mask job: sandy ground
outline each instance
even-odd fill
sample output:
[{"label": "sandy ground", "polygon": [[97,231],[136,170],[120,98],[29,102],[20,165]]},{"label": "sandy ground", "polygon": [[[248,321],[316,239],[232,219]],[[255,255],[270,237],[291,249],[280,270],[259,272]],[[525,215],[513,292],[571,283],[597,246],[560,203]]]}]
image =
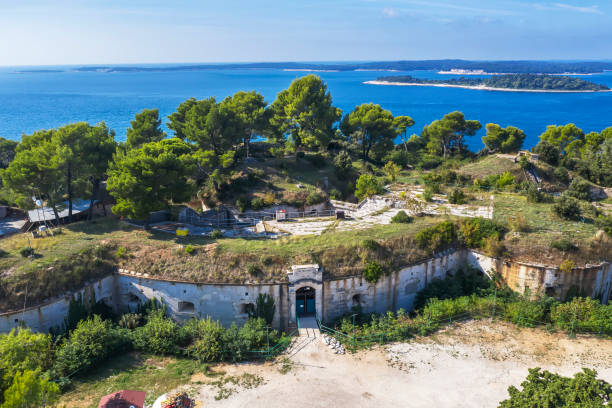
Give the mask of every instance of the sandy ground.
[{"label": "sandy ground", "polygon": [[[354,354],[336,355],[317,338],[300,338],[284,361],[288,372],[282,373],[282,358],[275,363],[218,366],[215,370],[235,378],[246,373],[254,374],[262,383],[250,389],[235,385],[227,398],[216,400],[219,389],[216,385],[200,385],[190,390],[198,394],[204,407],[247,407],[286,408],[288,404],[312,407],[494,407],[506,397],[508,385],[519,385],[527,375],[527,368],[538,366],[565,375],[572,375],[583,367],[595,368],[602,379],[612,382],[612,340],[581,337],[570,339],[565,334],[550,334],[538,329],[518,329],[512,325],[475,321],[456,325],[431,337],[376,348]],[[200,377],[196,380],[209,383],[210,379]]]}]

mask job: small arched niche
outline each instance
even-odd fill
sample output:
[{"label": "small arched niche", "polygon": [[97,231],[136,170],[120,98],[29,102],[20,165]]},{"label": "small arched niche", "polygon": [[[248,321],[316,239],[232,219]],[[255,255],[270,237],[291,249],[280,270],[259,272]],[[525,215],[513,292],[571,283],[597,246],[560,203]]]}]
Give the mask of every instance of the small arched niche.
[{"label": "small arched niche", "polygon": [[195,312],[195,308],[194,303],[186,301],[179,301],[178,304],[178,311],[182,313],[193,313]]}]

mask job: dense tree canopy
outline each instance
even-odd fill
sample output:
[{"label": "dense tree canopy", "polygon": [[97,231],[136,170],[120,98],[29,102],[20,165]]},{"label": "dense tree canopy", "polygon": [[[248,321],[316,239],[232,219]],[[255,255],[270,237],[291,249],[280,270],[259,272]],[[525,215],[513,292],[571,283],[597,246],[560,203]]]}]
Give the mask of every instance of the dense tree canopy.
[{"label": "dense tree canopy", "polygon": [[407,116],[396,116],[393,120],[393,125],[398,136],[400,136],[405,150],[406,152],[408,149],[408,143],[409,137],[407,134],[408,128],[414,125],[414,121],[411,117]]},{"label": "dense tree canopy", "polygon": [[222,103],[235,115],[236,127],[237,134],[242,136],[243,143],[247,157],[249,156],[250,148],[250,143],[254,135],[258,134],[261,135],[268,126],[269,116],[266,108],[267,104],[262,95],[255,91],[247,92],[240,91],[232,96],[225,99]]},{"label": "dense tree canopy", "polygon": [[473,136],[482,127],[479,121],[475,120],[466,120],[463,113],[456,111],[445,115],[442,119],[433,122],[423,129],[422,136],[426,141],[428,150],[432,153],[441,154],[445,159],[452,150],[461,151],[465,149],[464,140],[465,136]]},{"label": "dense tree canopy", "polygon": [[137,148],[146,143],[160,141],[166,137],[166,133],[161,128],[161,121],[158,109],[144,109],[144,110],[136,114],[134,120],[131,121],[131,127],[127,129],[127,145],[131,148]]},{"label": "dense tree canopy", "polygon": [[303,146],[309,148],[326,148],[334,133],[334,125],[341,117],[341,110],[333,106],[331,94],[327,90],[326,84],[317,75],[307,75],[292,82],[289,88],[280,92],[271,107],[273,114],[270,122],[284,135],[289,135],[292,142],[298,147]]},{"label": "dense tree canopy", "polygon": [[0,169],[6,168],[15,156],[15,151],[18,143],[14,141],[5,139],[0,137]]},{"label": "dense tree canopy", "polygon": [[368,103],[357,106],[350,114],[345,115],[340,126],[343,133],[349,136],[350,140],[360,146],[363,162],[369,159],[372,150],[376,159],[380,160],[384,154],[393,148],[393,141],[396,135],[396,131],[394,125],[394,118],[390,112],[372,103]]},{"label": "dense tree canopy", "polygon": [[526,135],[522,130],[512,126],[504,128],[496,124],[490,123],[486,125],[486,130],[487,134],[482,139],[485,146],[490,152],[500,152],[504,153],[515,152],[521,148]]},{"label": "dense tree canopy", "polygon": [[509,387],[510,398],[501,402],[498,408],[576,408],[581,407],[588,408],[605,407],[612,399],[612,386],[603,380],[597,379],[595,371],[586,368],[580,373],[576,373],[573,378],[564,377],[547,371],[540,371],[540,368],[529,369],[529,373],[526,380],[521,384],[522,391],[513,386]]},{"label": "dense tree canopy", "polygon": [[193,186],[189,179],[194,170],[194,166],[191,146],[177,138],[173,138],[145,144],[140,148],[128,150],[127,152],[118,154],[108,171],[107,187],[110,193],[117,201],[112,210],[116,214],[143,220],[153,211],[167,208],[169,203],[174,202],[182,203],[189,200],[193,191]]}]

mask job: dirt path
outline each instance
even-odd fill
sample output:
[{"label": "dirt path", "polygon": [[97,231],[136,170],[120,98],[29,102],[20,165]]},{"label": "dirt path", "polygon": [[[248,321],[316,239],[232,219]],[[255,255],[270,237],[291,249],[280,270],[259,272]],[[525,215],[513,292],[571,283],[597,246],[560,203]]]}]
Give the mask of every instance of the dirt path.
[{"label": "dirt path", "polygon": [[529,329],[517,330],[515,326],[485,321],[476,321],[457,325],[429,338],[416,339],[409,343],[399,343],[353,354],[336,355],[317,338],[300,344],[300,349],[282,363],[227,365],[216,368],[235,378],[249,374],[261,379],[257,386],[246,388],[238,385],[222,399],[215,400],[219,386],[208,385],[200,386],[198,395],[205,407],[245,407],[285,408],[290,405],[317,407],[496,407],[500,401],[506,398],[508,385],[520,385],[527,374],[527,368],[538,366],[569,376],[585,367],[595,368],[603,379],[612,382],[612,341],[592,338],[569,339],[564,334],[549,334],[541,330]]}]

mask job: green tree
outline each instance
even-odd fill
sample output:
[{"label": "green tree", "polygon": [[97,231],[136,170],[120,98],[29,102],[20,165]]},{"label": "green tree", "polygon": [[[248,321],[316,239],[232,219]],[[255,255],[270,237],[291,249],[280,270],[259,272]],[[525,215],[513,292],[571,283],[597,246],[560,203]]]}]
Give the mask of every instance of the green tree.
[{"label": "green tree", "polygon": [[6,168],[13,159],[15,155],[18,143],[14,141],[8,140],[0,137],[0,169]]},{"label": "green tree", "polygon": [[442,119],[434,121],[423,130],[422,136],[426,141],[428,150],[432,153],[441,154],[445,159],[452,150],[462,151],[465,147],[464,140],[466,136],[472,136],[483,126],[476,120],[466,120],[463,113],[458,111],[455,111],[445,115]]},{"label": "green tree", "polygon": [[539,367],[530,369],[525,381],[521,384],[522,391],[511,385],[508,389],[510,398],[501,402],[498,408],[571,408],[582,407],[586,408],[605,407],[612,398],[612,386],[605,381],[596,378],[597,372],[583,367],[583,372],[575,374],[573,378],[565,377],[546,371],[540,371]]},{"label": "green tree", "polygon": [[548,126],[546,131],[540,135],[540,142],[544,141],[558,148],[561,154],[564,154],[567,147],[573,142],[578,141],[582,142],[585,138],[584,132],[574,124],[569,124],[562,126],[556,126],[554,125]]},{"label": "green tree", "polygon": [[349,153],[343,150],[334,157],[333,162],[334,169],[337,175],[340,179],[344,179],[348,178],[351,174],[353,170],[352,160]]},{"label": "green tree", "polygon": [[146,144],[139,149],[135,149],[119,154],[111,164],[108,173],[107,187],[109,192],[117,201],[112,211],[119,215],[145,220],[152,211],[168,208],[170,202],[180,203],[189,200],[194,189],[188,177],[194,173],[194,166],[191,146],[177,138],[173,138]]},{"label": "green tree", "polygon": [[158,109],[145,109],[135,115],[134,120],[130,121],[131,126],[127,130],[127,144],[129,148],[138,148],[146,143],[157,142],[167,137],[166,133],[161,128],[162,123],[160,118]]},{"label": "green tree", "polygon": [[414,121],[411,117],[407,116],[398,116],[393,118],[393,125],[397,135],[400,135],[405,151],[408,151],[408,143],[409,137],[407,134],[408,128],[414,125]]},{"label": "green tree", "polygon": [[393,148],[393,142],[396,132],[394,125],[394,118],[390,112],[372,103],[368,103],[357,106],[351,113],[345,115],[340,126],[342,132],[350,138],[355,143],[361,146],[362,158],[364,162],[368,160],[371,149],[375,150],[379,159],[386,153]]},{"label": "green tree", "polygon": [[512,126],[504,128],[496,124],[490,123],[486,125],[486,135],[482,139],[485,146],[490,152],[500,152],[504,153],[515,152],[521,148],[526,135],[522,130]]},{"label": "green tree", "polygon": [[169,129],[174,130],[175,136],[183,140],[187,138],[185,132],[185,128],[187,119],[186,116],[189,111],[198,101],[192,97],[183,102],[178,106],[177,111],[168,116],[169,121],[167,125]]},{"label": "green tree", "polygon": [[333,126],[341,117],[341,110],[333,106],[331,94],[327,91],[327,87],[320,77],[311,74],[293,81],[288,89],[281,91],[271,106],[272,111],[271,124],[277,128],[281,134],[288,135],[297,148],[304,146],[308,148],[326,148],[335,134]]},{"label": "green tree", "polygon": [[233,113],[237,122],[237,128],[238,134],[242,134],[243,143],[246,153],[246,157],[249,157],[250,149],[250,143],[255,134],[261,135],[266,128],[269,120],[268,113],[266,109],[267,104],[262,95],[255,91],[246,92],[241,91],[225,99],[222,103],[228,107]]},{"label": "green tree", "polygon": [[356,185],[355,196],[360,200],[378,194],[382,193],[383,187],[375,176],[368,174],[362,174],[358,179]]},{"label": "green tree", "polygon": [[41,374],[40,370],[25,370],[27,371],[17,373],[13,379],[12,384],[4,392],[4,402],[1,408],[28,408],[52,406],[59,398],[60,393],[59,386],[49,380],[48,375]]},{"label": "green tree", "polygon": [[185,114],[185,122],[182,132],[187,140],[194,142],[203,150],[211,150],[220,155],[231,149],[238,141],[242,140],[242,134],[239,134],[238,122],[234,113],[229,104],[217,103],[215,97],[211,97],[203,100],[196,101]]},{"label": "green tree", "polygon": [[54,131],[39,131],[29,135],[24,135],[13,160],[9,165],[0,175],[4,185],[16,194],[18,204],[21,208],[28,209],[33,207],[32,196],[42,199],[54,212],[57,218],[62,205],[64,188],[65,188],[63,173],[65,159],[59,155],[56,146],[52,140]]}]

